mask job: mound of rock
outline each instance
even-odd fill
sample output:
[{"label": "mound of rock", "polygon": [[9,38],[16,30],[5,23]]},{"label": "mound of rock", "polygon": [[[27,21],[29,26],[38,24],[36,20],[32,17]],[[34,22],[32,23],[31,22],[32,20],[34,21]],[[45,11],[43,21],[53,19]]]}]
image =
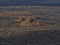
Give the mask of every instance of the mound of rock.
[{"label": "mound of rock", "polygon": [[33,19],[31,16],[18,16],[18,21],[21,27],[22,26],[40,26],[44,24],[43,22],[38,22],[34,20]]}]

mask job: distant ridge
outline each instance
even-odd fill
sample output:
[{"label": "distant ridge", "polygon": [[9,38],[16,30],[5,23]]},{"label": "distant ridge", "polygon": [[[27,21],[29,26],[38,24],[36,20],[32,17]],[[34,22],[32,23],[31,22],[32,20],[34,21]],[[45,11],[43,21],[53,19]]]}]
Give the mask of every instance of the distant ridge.
[{"label": "distant ridge", "polygon": [[49,6],[60,6],[60,1],[58,0],[0,0],[0,6],[29,6],[36,5]]},{"label": "distant ridge", "polygon": [[30,3],[32,4],[26,3],[28,4],[24,3],[0,3],[0,6],[41,6],[39,5],[46,6],[56,6],[60,7],[60,3]]}]

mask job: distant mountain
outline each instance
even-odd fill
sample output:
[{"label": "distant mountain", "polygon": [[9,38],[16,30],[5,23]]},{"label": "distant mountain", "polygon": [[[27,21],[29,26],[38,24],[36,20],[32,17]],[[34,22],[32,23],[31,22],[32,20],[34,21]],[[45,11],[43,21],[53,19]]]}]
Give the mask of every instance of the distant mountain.
[{"label": "distant mountain", "polygon": [[10,5],[15,6],[28,5],[46,5],[50,6],[48,5],[55,6],[60,6],[60,0],[0,0],[0,6],[12,6]]}]

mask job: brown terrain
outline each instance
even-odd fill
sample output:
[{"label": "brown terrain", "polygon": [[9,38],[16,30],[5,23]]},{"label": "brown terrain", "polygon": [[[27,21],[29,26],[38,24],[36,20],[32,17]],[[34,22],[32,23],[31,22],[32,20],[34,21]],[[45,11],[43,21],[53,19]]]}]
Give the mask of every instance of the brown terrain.
[{"label": "brown terrain", "polygon": [[43,6],[1,6],[0,9],[0,44],[3,45],[60,45],[60,7],[49,7],[45,6],[47,7]]}]

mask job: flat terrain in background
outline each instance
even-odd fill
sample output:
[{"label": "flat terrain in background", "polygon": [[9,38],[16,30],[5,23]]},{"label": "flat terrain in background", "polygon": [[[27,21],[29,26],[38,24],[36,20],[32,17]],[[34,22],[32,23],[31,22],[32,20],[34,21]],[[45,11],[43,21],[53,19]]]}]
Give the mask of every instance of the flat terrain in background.
[{"label": "flat terrain in background", "polygon": [[[3,45],[60,45],[60,7],[55,7],[41,6],[0,6],[0,44]],[[19,21],[16,21],[18,16],[32,16],[35,21],[42,21],[43,22],[54,23],[54,25],[50,24],[45,25],[37,27],[21,27],[18,22]]]}]

